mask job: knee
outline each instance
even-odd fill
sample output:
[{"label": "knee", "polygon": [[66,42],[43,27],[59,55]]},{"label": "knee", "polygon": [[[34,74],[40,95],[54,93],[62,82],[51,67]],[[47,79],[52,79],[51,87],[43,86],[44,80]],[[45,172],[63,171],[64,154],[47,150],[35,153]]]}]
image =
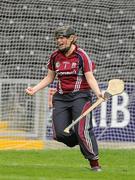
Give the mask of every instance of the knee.
[{"label": "knee", "polygon": [[63,142],[64,137],[63,133],[60,133],[60,132],[56,134],[54,138],[54,139],[58,141]]},{"label": "knee", "polygon": [[73,139],[72,139],[71,135],[68,135],[64,133],[60,133],[60,132],[57,134],[56,135],[54,138],[56,140],[63,143],[69,147],[73,147],[77,145],[78,143]]}]

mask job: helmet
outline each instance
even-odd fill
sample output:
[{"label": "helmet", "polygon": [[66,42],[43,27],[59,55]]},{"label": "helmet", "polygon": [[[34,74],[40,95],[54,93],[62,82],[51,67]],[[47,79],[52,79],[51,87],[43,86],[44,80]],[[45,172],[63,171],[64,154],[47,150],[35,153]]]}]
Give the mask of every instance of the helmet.
[{"label": "helmet", "polygon": [[59,36],[70,37],[70,35],[75,35],[75,33],[74,29],[70,26],[66,25],[68,26],[62,26],[58,27],[55,31],[55,38],[58,38]]}]

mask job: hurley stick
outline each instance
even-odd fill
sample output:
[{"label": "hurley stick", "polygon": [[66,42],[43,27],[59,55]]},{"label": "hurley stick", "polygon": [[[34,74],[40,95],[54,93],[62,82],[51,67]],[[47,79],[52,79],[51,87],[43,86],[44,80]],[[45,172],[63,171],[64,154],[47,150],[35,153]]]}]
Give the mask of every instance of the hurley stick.
[{"label": "hurley stick", "polygon": [[117,95],[123,92],[124,90],[124,82],[122,80],[118,79],[113,79],[109,81],[107,90],[106,90],[104,95],[105,97],[105,99],[101,98],[100,98],[89,108],[75,120],[66,128],[65,127],[64,132],[69,133],[70,129],[76,124],[84,117],[90,112],[98,106],[104,101],[109,99],[111,97],[115,95]]}]

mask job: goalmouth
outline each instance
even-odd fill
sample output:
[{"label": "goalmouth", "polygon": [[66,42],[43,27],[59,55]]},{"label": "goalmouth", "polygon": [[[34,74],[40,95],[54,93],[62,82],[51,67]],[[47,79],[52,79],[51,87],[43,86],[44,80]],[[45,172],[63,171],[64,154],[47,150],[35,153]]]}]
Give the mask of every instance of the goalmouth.
[{"label": "goalmouth", "polygon": [[[110,1],[102,0],[68,0],[70,1],[62,0],[17,0],[1,0],[1,21],[0,44],[1,49],[0,56],[0,143],[1,141],[0,150],[4,146],[8,148],[32,148],[43,149],[53,142],[52,133],[52,114],[51,99],[56,87],[56,82],[32,97],[25,94],[25,90],[28,86],[32,86],[36,84],[47,74],[47,63],[51,54],[55,49],[54,36],[54,30],[57,26],[69,24],[76,30],[78,37],[77,44],[87,52],[91,60],[96,64],[95,76],[99,83],[100,88],[104,91],[110,79],[122,79],[125,83],[125,87],[124,91],[121,95],[115,96],[108,101],[104,103],[93,111],[93,121],[94,131],[100,146],[106,148],[107,146],[111,148],[135,148],[135,93],[135,40],[135,1],[127,0],[108,0]],[[5,146],[5,141],[10,143]],[[94,96],[93,102],[97,99]],[[17,141],[18,144],[13,144]],[[29,144],[29,147],[24,146]]]}]

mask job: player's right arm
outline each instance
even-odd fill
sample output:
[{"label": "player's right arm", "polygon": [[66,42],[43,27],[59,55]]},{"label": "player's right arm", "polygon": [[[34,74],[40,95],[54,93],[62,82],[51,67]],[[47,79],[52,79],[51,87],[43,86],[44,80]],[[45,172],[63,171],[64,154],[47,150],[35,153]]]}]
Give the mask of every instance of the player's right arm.
[{"label": "player's right arm", "polygon": [[26,89],[25,90],[26,93],[30,95],[33,95],[40,90],[46,87],[51,83],[52,83],[55,77],[55,71],[53,71],[49,69],[48,68],[48,72],[47,76],[45,76],[43,80],[40,81],[37,85],[33,87],[29,87]]}]

